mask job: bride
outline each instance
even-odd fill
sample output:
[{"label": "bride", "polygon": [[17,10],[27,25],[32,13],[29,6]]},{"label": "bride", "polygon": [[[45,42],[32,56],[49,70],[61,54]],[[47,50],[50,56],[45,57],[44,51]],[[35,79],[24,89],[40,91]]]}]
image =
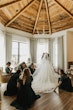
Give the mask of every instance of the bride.
[{"label": "bride", "polygon": [[56,87],[58,81],[58,77],[57,79],[56,74],[52,65],[49,59],[49,54],[47,53],[43,53],[43,54],[40,65],[39,64],[39,68],[38,66],[35,72],[34,71],[33,78],[32,87],[35,92],[37,93],[41,92],[39,93],[48,93],[52,90],[53,90],[54,87]]}]

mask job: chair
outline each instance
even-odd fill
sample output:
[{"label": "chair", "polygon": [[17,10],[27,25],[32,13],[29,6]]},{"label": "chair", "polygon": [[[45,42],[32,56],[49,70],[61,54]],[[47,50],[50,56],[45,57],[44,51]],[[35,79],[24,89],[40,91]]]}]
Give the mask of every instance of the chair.
[{"label": "chair", "polygon": [[5,73],[0,70],[0,82],[3,83],[7,83],[9,80],[11,76]]},{"label": "chair", "polygon": [[72,64],[73,66],[73,61],[69,62],[68,61],[67,67],[69,70]]}]

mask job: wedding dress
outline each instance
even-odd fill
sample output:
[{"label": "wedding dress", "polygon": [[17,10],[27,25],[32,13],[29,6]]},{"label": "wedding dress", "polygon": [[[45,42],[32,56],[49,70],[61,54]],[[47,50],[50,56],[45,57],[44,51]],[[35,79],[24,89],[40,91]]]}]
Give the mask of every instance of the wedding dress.
[{"label": "wedding dress", "polygon": [[46,52],[41,60],[41,64],[40,62],[39,68],[38,66],[35,72],[34,71],[32,86],[33,90],[37,93],[49,93],[55,86],[56,88],[56,86],[58,82],[58,77],[56,77],[56,74],[52,65],[49,59],[49,57],[47,53]]}]

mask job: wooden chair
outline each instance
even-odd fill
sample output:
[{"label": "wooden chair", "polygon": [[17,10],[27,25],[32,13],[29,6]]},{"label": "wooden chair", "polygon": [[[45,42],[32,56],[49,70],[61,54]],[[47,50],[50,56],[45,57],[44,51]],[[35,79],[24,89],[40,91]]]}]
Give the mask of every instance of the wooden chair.
[{"label": "wooden chair", "polygon": [[3,83],[7,83],[9,80],[11,76],[5,73],[0,70],[0,82]]}]

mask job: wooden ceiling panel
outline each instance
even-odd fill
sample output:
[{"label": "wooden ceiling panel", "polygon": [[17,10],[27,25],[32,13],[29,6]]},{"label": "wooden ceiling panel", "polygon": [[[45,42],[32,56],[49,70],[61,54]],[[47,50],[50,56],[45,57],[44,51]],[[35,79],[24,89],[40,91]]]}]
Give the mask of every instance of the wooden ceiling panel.
[{"label": "wooden ceiling panel", "polygon": [[65,18],[60,20],[54,21],[52,23],[52,27],[55,23],[55,25],[61,23],[59,24],[66,23],[69,21],[72,21],[73,22],[71,18],[69,17],[65,17]]},{"label": "wooden ceiling panel", "polygon": [[19,30],[30,33],[31,33],[33,32],[26,29],[21,28],[14,25],[15,26],[10,26],[8,27],[13,28]]},{"label": "wooden ceiling panel", "polygon": [[0,0],[0,22],[4,25],[17,29],[28,32],[34,34],[32,33],[37,33],[37,31],[42,34],[43,32],[47,33],[54,32],[52,33],[59,31],[64,30],[68,28],[73,27],[73,0]]},{"label": "wooden ceiling panel", "polygon": [[13,23],[8,27],[14,27],[14,28],[22,30],[22,29],[28,32],[32,32],[32,29],[29,29],[29,27],[25,27],[24,25],[21,25],[17,23]]},{"label": "wooden ceiling panel", "polygon": [[35,9],[37,12],[40,4],[41,3],[37,0],[34,4],[33,6],[32,4],[33,11]]},{"label": "wooden ceiling panel", "polygon": [[60,0],[57,1],[59,2],[72,14],[73,14],[72,9],[73,11],[73,1],[71,0],[67,0],[67,2],[63,0],[58,1]]},{"label": "wooden ceiling panel", "polygon": [[67,14],[61,13],[63,14],[60,14],[56,16],[53,18],[51,18],[51,23],[59,21],[65,19],[69,17],[70,18]]},{"label": "wooden ceiling panel", "polygon": [[25,16],[21,15],[18,19],[22,19],[21,20],[30,24],[34,25],[34,24],[33,20],[29,17],[29,18]]},{"label": "wooden ceiling panel", "polygon": [[68,10],[66,10],[68,9],[64,7],[63,4],[62,4],[56,0],[54,0],[57,5],[69,16],[73,19],[73,17],[72,13]]},{"label": "wooden ceiling panel", "polygon": [[67,26],[72,25],[73,23],[71,20],[70,22],[66,22],[60,23],[55,25],[55,24],[51,27],[54,28],[56,28],[54,29],[62,27],[63,28]]},{"label": "wooden ceiling panel", "polygon": [[49,10],[50,16],[51,18],[55,16],[59,15],[59,14],[64,12],[60,7],[55,4],[55,5],[50,7]]},{"label": "wooden ceiling panel", "polygon": [[[4,8],[2,9],[5,14],[7,9],[8,12],[7,13],[9,17],[10,17],[10,19],[14,17],[15,15],[21,11],[21,8],[22,10],[24,6],[22,7],[21,7],[20,3],[16,3],[18,4],[10,6],[6,8]],[[9,16],[9,15],[10,15],[11,16]]]},{"label": "wooden ceiling panel", "polygon": [[0,5],[5,5],[3,4],[9,3],[14,1],[16,0],[0,0]]},{"label": "wooden ceiling panel", "polygon": [[19,19],[15,19],[17,20],[13,22],[17,22],[21,24],[21,25],[24,24],[22,25],[27,25],[29,27],[33,27],[32,23],[29,22],[31,21],[27,22],[29,21],[25,21],[21,18]]},{"label": "wooden ceiling panel", "polygon": [[6,22],[6,21],[0,16],[0,21],[4,26]]},{"label": "wooden ceiling panel", "polygon": [[25,11],[22,15],[26,16],[24,15],[31,17],[31,18],[34,17],[34,19],[37,13],[35,10],[31,9],[32,10],[28,9],[30,10],[26,11]]},{"label": "wooden ceiling panel", "polygon": [[1,20],[5,22],[2,24],[6,24],[4,23],[8,22],[9,19],[8,18],[6,14],[2,12],[4,11],[0,10],[0,15],[3,20]]},{"label": "wooden ceiling panel", "polygon": [[[25,16],[29,19],[32,20],[35,20],[39,6],[40,1],[39,3],[37,0],[37,4],[35,1],[34,3],[30,8],[29,6],[29,10],[26,10],[26,11],[21,14]],[[34,22],[35,21],[33,21],[33,22]]]},{"label": "wooden ceiling panel", "polygon": [[71,28],[73,28],[73,24],[68,25],[70,26],[66,26],[53,29],[52,30],[53,33],[58,32],[64,30]]},{"label": "wooden ceiling panel", "polygon": [[20,26],[29,30],[33,30],[33,27],[27,25],[21,22],[20,21],[20,25],[18,21],[16,21],[11,24],[12,25],[14,26],[15,24],[18,28],[19,25],[20,28]]},{"label": "wooden ceiling panel", "polygon": [[42,25],[42,26],[46,24],[46,21],[48,26],[48,23],[46,11],[45,3],[43,2],[40,13],[39,18],[37,24],[38,25],[41,21]]}]

